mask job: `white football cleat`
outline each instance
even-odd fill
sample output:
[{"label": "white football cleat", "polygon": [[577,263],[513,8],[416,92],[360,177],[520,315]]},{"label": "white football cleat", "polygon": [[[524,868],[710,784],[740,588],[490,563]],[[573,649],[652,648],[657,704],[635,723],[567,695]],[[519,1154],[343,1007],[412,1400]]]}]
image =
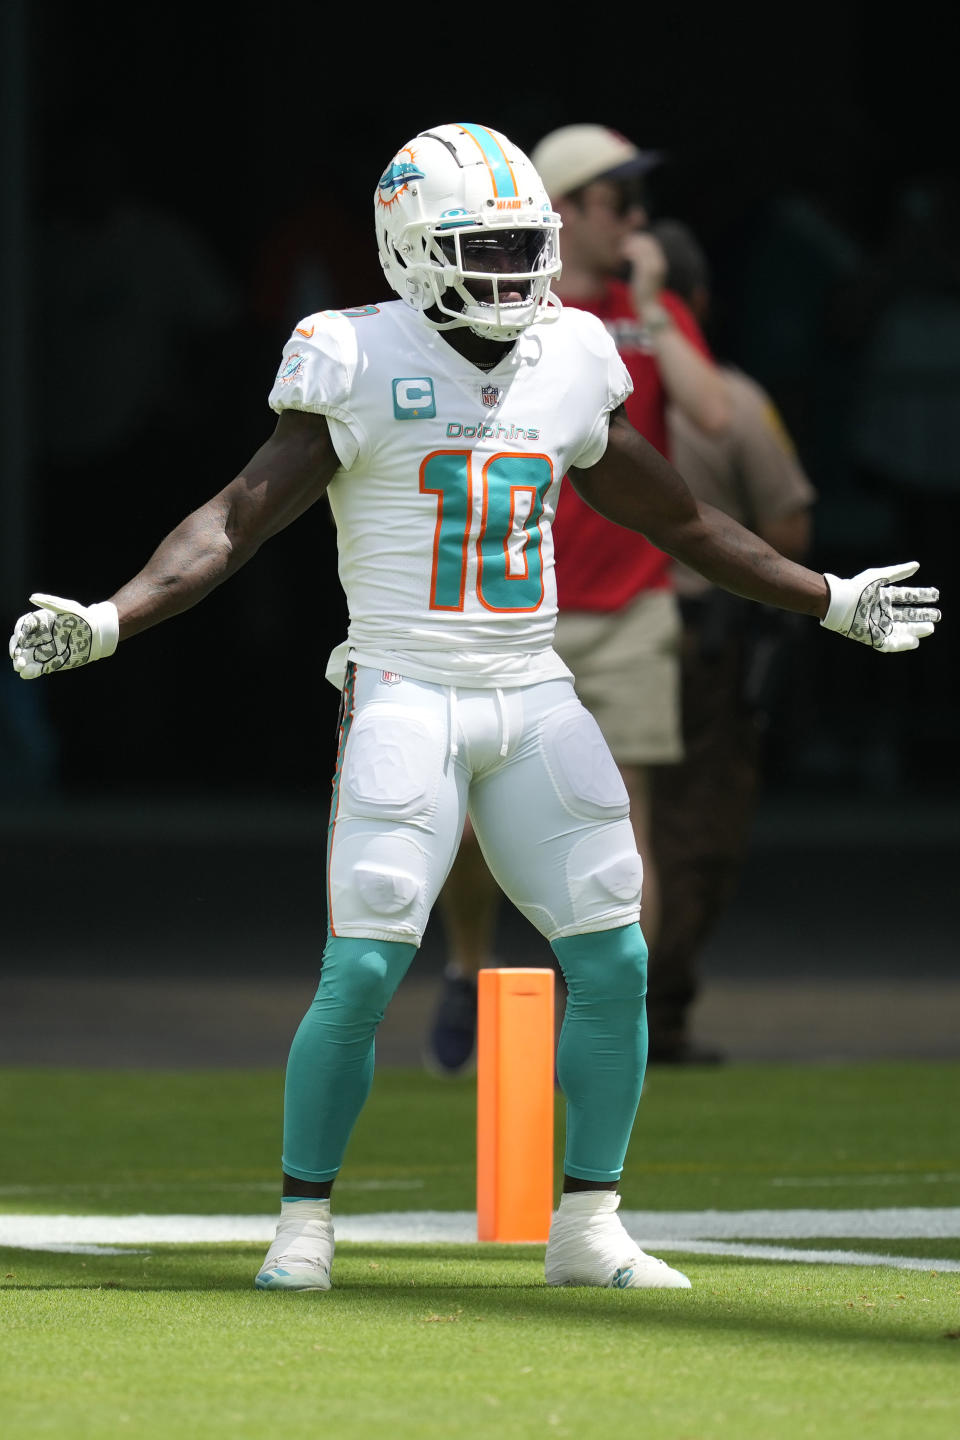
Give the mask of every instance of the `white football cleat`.
[{"label": "white football cleat", "polygon": [[545,1258],[545,1277],[547,1285],[594,1286],[609,1288],[690,1288],[690,1281],[685,1275],[641,1250],[625,1229],[616,1213],[621,1197],[613,1191],[580,1191],[562,1195],[559,1208],[552,1217]]},{"label": "white football cleat", "polygon": [[256,1288],[266,1290],[329,1290],[331,1286],[331,1272],[334,1249],[334,1233],[329,1201],[304,1200],[294,1202],[284,1201],[276,1234],[255,1281]]}]

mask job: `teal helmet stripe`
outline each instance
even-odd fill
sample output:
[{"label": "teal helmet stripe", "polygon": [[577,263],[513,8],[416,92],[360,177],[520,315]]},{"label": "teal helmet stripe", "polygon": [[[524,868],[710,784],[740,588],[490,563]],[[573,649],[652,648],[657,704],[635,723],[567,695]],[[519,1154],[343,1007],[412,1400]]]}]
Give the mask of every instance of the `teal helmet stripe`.
[{"label": "teal helmet stripe", "polygon": [[490,171],[494,186],[494,192],[497,197],[516,196],[518,193],[514,176],[503,150],[494,136],[490,131],[481,126],[461,123],[459,127],[477,144]]}]

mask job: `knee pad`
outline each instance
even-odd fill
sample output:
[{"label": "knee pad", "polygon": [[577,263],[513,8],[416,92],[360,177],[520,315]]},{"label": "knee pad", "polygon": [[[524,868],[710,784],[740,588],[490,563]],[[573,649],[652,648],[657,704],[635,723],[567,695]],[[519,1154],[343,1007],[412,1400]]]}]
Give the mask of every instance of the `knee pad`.
[{"label": "knee pad", "polygon": [[567,860],[567,882],[575,915],[601,915],[607,910],[622,906],[630,908],[639,906],[642,893],[643,866],[629,821],[625,820],[618,825],[588,832],[572,849]]},{"label": "knee pad", "polygon": [[578,701],[564,706],[545,719],[541,732],[541,743],[544,760],[558,798],[569,812],[578,818],[592,820],[611,820],[629,815],[629,798],[622,778],[596,720]]},{"label": "knee pad", "polygon": [[335,934],[396,933],[398,938],[418,940],[425,924],[426,856],[414,838],[407,834],[380,834],[373,827],[340,832],[335,835],[330,864],[330,896],[331,924]]},{"label": "knee pad", "polygon": [[348,738],[339,788],[338,814],[345,817],[409,821],[430,811],[435,802],[442,767],[443,737],[435,733],[425,717],[413,716],[404,708],[383,703],[369,706],[358,717]]}]

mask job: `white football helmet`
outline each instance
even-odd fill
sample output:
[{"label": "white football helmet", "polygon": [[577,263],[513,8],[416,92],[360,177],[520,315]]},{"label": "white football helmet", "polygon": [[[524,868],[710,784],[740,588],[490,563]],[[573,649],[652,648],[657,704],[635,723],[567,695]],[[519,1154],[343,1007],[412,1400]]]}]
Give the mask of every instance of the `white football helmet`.
[{"label": "white football helmet", "polygon": [[378,248],[382,266],[393,290],[434,328],[441,330],[464,326],[491,340],[512,340],[533,323],[557,319],[562,304],[551,292],[551,282],[560,275],[558,235],[561,223],[530,160],[503,134],[476,124],[445,124],[420,133],[399,151],[380,178],[374,197]]}]

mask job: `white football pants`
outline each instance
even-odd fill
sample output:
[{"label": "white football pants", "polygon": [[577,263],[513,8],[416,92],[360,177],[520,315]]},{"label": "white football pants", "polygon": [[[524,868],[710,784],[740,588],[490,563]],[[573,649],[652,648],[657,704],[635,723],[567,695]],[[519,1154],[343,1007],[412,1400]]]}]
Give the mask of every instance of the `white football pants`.
[{"label": "white football pants", "polygon": [[331,935],[420,944],[432,908],[454,860],[468,810],[487,864],[506,896],[547,939],[622,927],[639,919],[643,870],[629,819],[628,794],[597,724],[575,694],[572,682],[564,679],[507,689],[459,689],[351,664],[347,673],[328,844],[328,904]]}]

